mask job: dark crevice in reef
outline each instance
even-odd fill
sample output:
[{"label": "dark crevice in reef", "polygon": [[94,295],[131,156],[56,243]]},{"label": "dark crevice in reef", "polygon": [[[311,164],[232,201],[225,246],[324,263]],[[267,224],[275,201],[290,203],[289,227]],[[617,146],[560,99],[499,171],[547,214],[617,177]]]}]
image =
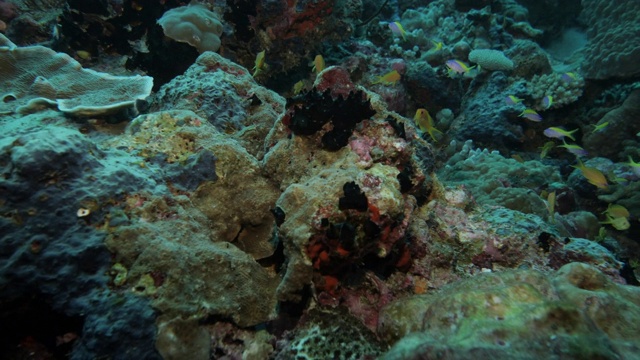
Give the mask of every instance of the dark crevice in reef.
[{"label": "dark crevice in reef", "polygon": [[70,317],[54,311],[44,299],[37,297],[31,298],[19,298],[9,302],[1,303],[0,323],[0,359],[68,359],[75,341],[81,334],[84,321],[83,317]]}]

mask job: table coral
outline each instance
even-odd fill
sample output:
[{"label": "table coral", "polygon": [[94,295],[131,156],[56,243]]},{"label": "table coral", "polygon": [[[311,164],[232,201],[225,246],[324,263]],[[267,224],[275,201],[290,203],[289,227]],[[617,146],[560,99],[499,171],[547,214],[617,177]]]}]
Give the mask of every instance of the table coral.
[{"label": "table coral", "polygon": [[145,76],[114,76],[88,69],[83,69],[79,63],[64,53],[58,53],[43,46],[17,47],[0,33],[0,60],[7,65],[0,68],[0,76],[3,80],[3,89],[0,95],[3,101],[0,105],[0,113],[23,113],[34,112],[45,107],[57,106],[60,111],[74,116],[96,116],[112,114],[135,107],[136,100],[142,100],[150,95],[153,84],[153,78]]}]

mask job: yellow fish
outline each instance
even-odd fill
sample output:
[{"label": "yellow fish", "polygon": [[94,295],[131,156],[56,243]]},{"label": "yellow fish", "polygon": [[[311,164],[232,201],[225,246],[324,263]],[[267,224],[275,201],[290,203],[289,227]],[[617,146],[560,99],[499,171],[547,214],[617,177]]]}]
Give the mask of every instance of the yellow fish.
[{"label": "yellow fish", "polygon": [[255,77],[259,72],[263,70],[266,64],[265,63],[265,49],[257,54],[255,62],[255,66],[251,70],[255,70],[252,76]]},{"label": "yellow fish", "polygon": [[399,81],[401,77],[401,75],[395,70],[393,70],[382,76],[379,76],[371,85],[381,83],[385,85],[395,85],[397,81]]},{"label": "yellow fish", "polygon": [[629,162],[625,164],[631,167],[635,174],[637,174],[639,177],[640,175],[640,163],[635,162],[631,156],[628,156]]},{"label": "yellow fish", "polygon": [[415,115],[414,120],[416,124],[423,133],[425,132],[428,133],[434,142],[438,142],[433,132],[443,133],[435,128],[433,124],[433,120],[428,111],[423,108],[418,108]]},{"label": "yellow fish", "polygon": [[90,52],[83,50],[79,50],[75,52],[77,53],[76,54],[80,59],[85,60],[91,60],[92,57]]},{"label": "yellow fish", "polygon": [[466,74],[470,72],[470,70],[474,68],[476,66],[469,67],[468,65],[461,61],[455,59],[451,59],[446,61],[445,64],[449,70],[448,70],[450,78],[451,77],[455,74]]},{"label": "yellow fish", "polygon": [[592,125],[594,128],[592,132],[593,133],[597,132],[602,130],[609,125],[609,123],[608,121],[598,125]]},{"label": "yellow fish", "polygon": [[550,142],[546,142],[542,147],[538,148],[541,149],[540,158],[543,159],[544,159],[550,150],[554,147],[555,147],[555,143],[552,141],[548,141]]},{"label": "yellow fish", "polygon": [[577,156],[578,157],[583,156],[587,156],[588,152],[584,149],[578,145],[574,144],[568,144],[563,140],[563,145],[559,145],[559,147],[562,147],[566,149],[571,153]]},{"label": "yellow fish", "polygon": [[569,131],[559,127],[551,127],[544,130],[543,133],[546,137],[562,139],[565,137],[567,137],[575,141],[573,134],[579,130],[580,129],[576,129]]},{"label": "yellow fish", "polygon": [[551,223],[554,223],[555,219],[555,215],[554,217],[555,212],[556,192],[554,191],[550,193],[549,192],[547,199],[547,208],[549,212],[550,218]]},{"label": "yellow fish", "polygon": [[293,88],[293,92],[294,94],[298,94],[303,90],[305,85],[303,80],[301,80],[294,84]]},{"label": "yellow fish", "polygon": [[630,213],[629,212],[626,208],[621,205],[613,204],[609,204],[608,207],[602,214],[605,214],[614,218],[622,218],[620,217],[626,218],[630,217]]},{"label": "yellow fish", "polygon": [[604,189],[608,188],[608,183],[606,178],[602,172],[596,168],[590,167],[585,166],[578,157],[578,165],[573,167],[577,169],[581,170],[582,174],[587,180],[591,184],[599,188]]},{"label": "yellow fish", "polygon": [[443,49],[443,42],[437,42],[433,40],[430,41],[434,44],[434,47],[430,49],[430,50],[435,52],[440,51]]},{"label": "yellow fish", "polygon": [[312,71],[314,71],[317,73],[316,74],[322,71],[325,67],[325,63],[324,59],[322,55],[316,55],[316,57],[314,58]]},{"label": "yellow fish", "polygon": [[614,218],[610,216],[607,216],[607,220],[603,222],[600,222],[600,224],[608,224],[612,225],[615,229],[620,230],[626,230],[630,228],[630,224],[627,218],[622,217],[618,218]]},{"label": "yellow fish", "polygon": [[513,95],[508,95],[505,99],[506,104],[509,105],[514,105],[518,103],[522,102],[523,99],[521,99]]},{"label": "yellow fish", "polygon": [[402,26],[401,23],[396,21],[397,22],[392,22],[388,23],[388,26],[391,30],[393,34],[402,36],[403,40],[407,41],[406,40],[406,32]]}]

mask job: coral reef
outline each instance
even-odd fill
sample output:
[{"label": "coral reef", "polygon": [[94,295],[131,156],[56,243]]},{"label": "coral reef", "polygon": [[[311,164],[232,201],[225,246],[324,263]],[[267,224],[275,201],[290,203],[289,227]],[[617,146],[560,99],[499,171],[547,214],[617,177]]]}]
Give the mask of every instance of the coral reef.
[{"label": "coral reef", "polygon": [[203,4],[191,3],[190,5],[172,9],[164,13],[162,17],[158,20],[158,24],[162,27],[165,35],[174,40],[181,42],[185,42],[192,46],[196,47],[200,53],[207,51],[217,51],[220,46],[220,36],[223,30],[222,25],[216,15],[210,11]]},{"label": "coral reef", "polygon": [[352,360],[374,358],[381,354],[383,347],[372,333],[347,313],[342,313],[338,310],[311,310],[294,332],[285,336],[285,340],[280,341],[276,359],[329,359]]},{"label": "coral reef", "polygon": [[[79,359],[110,355],[119,356],[125,353],[144,358],[159,358],[153,346],[155,335],[155,315],[147,300],[130,293],[111,292],[108,287],[111,256],[105,244],[112,204],[122,199],[124,194],[154,187],[159,178],[142,168],[128,165],[128,158],[118,150],[100,149],[76,128],[69,128],[66,120],[57,113],[47,110],[42,113],[29,115],[12,121],[10,126],[3,125],[4,136],[0,144],[2,151],[2,211],[5,215],[0,220],[3,265],[0,286],[3,309],[19,308],[36,296],[49,305],[46,312],[57,312],[64,315],[65,320],[59,321],[61,331],[82,333],[74,352]],[[26,328],[14,329],[15,334],[7,334],[8,328],[3,329],[2,337],[27,336],[21,331],[33,331]],[[65,328],[73,317],[82,317],[79,328]],[[59,334],[48,334],[53,338]],[[109,334],[118,334],[115,338]]]},{"label": "coral reef", "polygon": [[475,49],[469,53],[468,57],[471,62],[475,63],[483,69],[494,71],[498,70],[503,71],[512,70],[514,67],[513,61],[506,57],[503,52],[497,50],[485,49]]},{"label": "coral reef", "polygon": [[388,339],[401,339],[382,359],[416,359],[435,353],[446,353],[449,359],[463,359],[472,356],[485,356],[498,359],[511,359],[515,351],[522,358],[531,359],[549,355],[558,350],[565,356],[580,358],[601,357],[634,356],[639,347],[635,339],[638,325],[634,320],[640,311],[637,288],[613,283],[591,266],[573,262],[561,268],[550,278],[539,272],[528,270],[511,271],[495,274],[483,274],[447,287],[435,294],[417,295],[397,301],[383,310],[379,325],[381,335]]},{"label": "coral reef", "polygon": [[454,155],[439,173],[439,179],[453,186],[458,185],[464,185],[473,195],[477,202],[487,205],[498,205],[525,213],[532,213],[542,216],[546,215],[547,210],[543,199],[537,194],[536,190],[553,183],[561,182],[562,178],[557,168],[543,164],[537,161],[527,161],[522,163],[510,158],[504,158],[498,153],[480,149],[472,149],[470,145],[465,145],[459,153]]},{"label": "coral reef", "polygon": [[347,359],[490,358],[494,359],[633,358],[638,352],[640,249],[640,167],[637,66],[630,63],[638,42],[634,34],[635,2],[499,0],[370,1],[352,0],[196,0],[0,0],[0,79],[3,88],[0,119],[0,323],[16,325],[0,327],[0,357],[10,359]]},{"label": "coral reef", "polygon": [[132,108],[138,100],[142,100],[149,96],[153,85],[153,78],[145,76],[114,76],[89,69],[83,69],[78,62],[67,55],[42,46],[17,47],[1,34],[0,43],[3,47],[0,53],[1,60],[5,65],[0,74],[5,85],[3,89],[1,113],[10,113],[15,112],[24,113],[33,112],[47,106],[56,106],[60,111],[77,116],[94,116],[115,113]]},{"label": "coral reef", "polygon": [[230,61],[215,53],[208,52],[201,55],[187,71],[159,89],[155,94],[150,109],[152,111],[164,111],[174,109],[190,110],[215,126],[218,131],[225,133],[239,141],[244,148],[259,159],[263,157],[267,145],[262,142],[285,107],[285,99],[273,92],[257,84],[247,69]]},{"label": "coral reef", "polygon": [[640,56],[640,41],[637,24],[640,20],[640,3],[631,0],[612,2],[603,2],[596,0],[582,0],[581,20],[587,27],[587,33],[589,40],[585,50],[585,58],[582,63],[582,67],[585,77],[592,79],[606,79],[614,77],[636,77],[640,72],[636,59]]},{"label": "coral reef", "polygon": [[[591,131],[585,135],[584,140],[585,148],[592,152],[595,156],[602,156],[615,159],[624,151],[626,146],[633,147],[637,147],[638,141],[636,134],[640,131],[640,125],[636,120],[640,114],[640,90],[635,90],[629,95],[621,106],[606,113],[602,118],[597,121],[597,124],[607,123],[607,126],[598,131]],[[623,158],[618,158],[618,160],[626,160]],[[640,154],[628,154],[636,156]]]}]

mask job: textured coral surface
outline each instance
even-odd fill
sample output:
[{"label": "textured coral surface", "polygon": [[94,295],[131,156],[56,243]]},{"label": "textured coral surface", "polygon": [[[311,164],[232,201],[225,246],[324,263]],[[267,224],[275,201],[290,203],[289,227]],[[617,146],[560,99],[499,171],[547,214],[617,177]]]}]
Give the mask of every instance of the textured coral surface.
[{"label": "textured coral surface", "polygon": [[640,144],[636,1],[418,0],[232,0],[228,1],[128,0],[0,0],[0,121],[0,358],[5,359],[475,359],[635,359],[640,351],[640,281]]}]

